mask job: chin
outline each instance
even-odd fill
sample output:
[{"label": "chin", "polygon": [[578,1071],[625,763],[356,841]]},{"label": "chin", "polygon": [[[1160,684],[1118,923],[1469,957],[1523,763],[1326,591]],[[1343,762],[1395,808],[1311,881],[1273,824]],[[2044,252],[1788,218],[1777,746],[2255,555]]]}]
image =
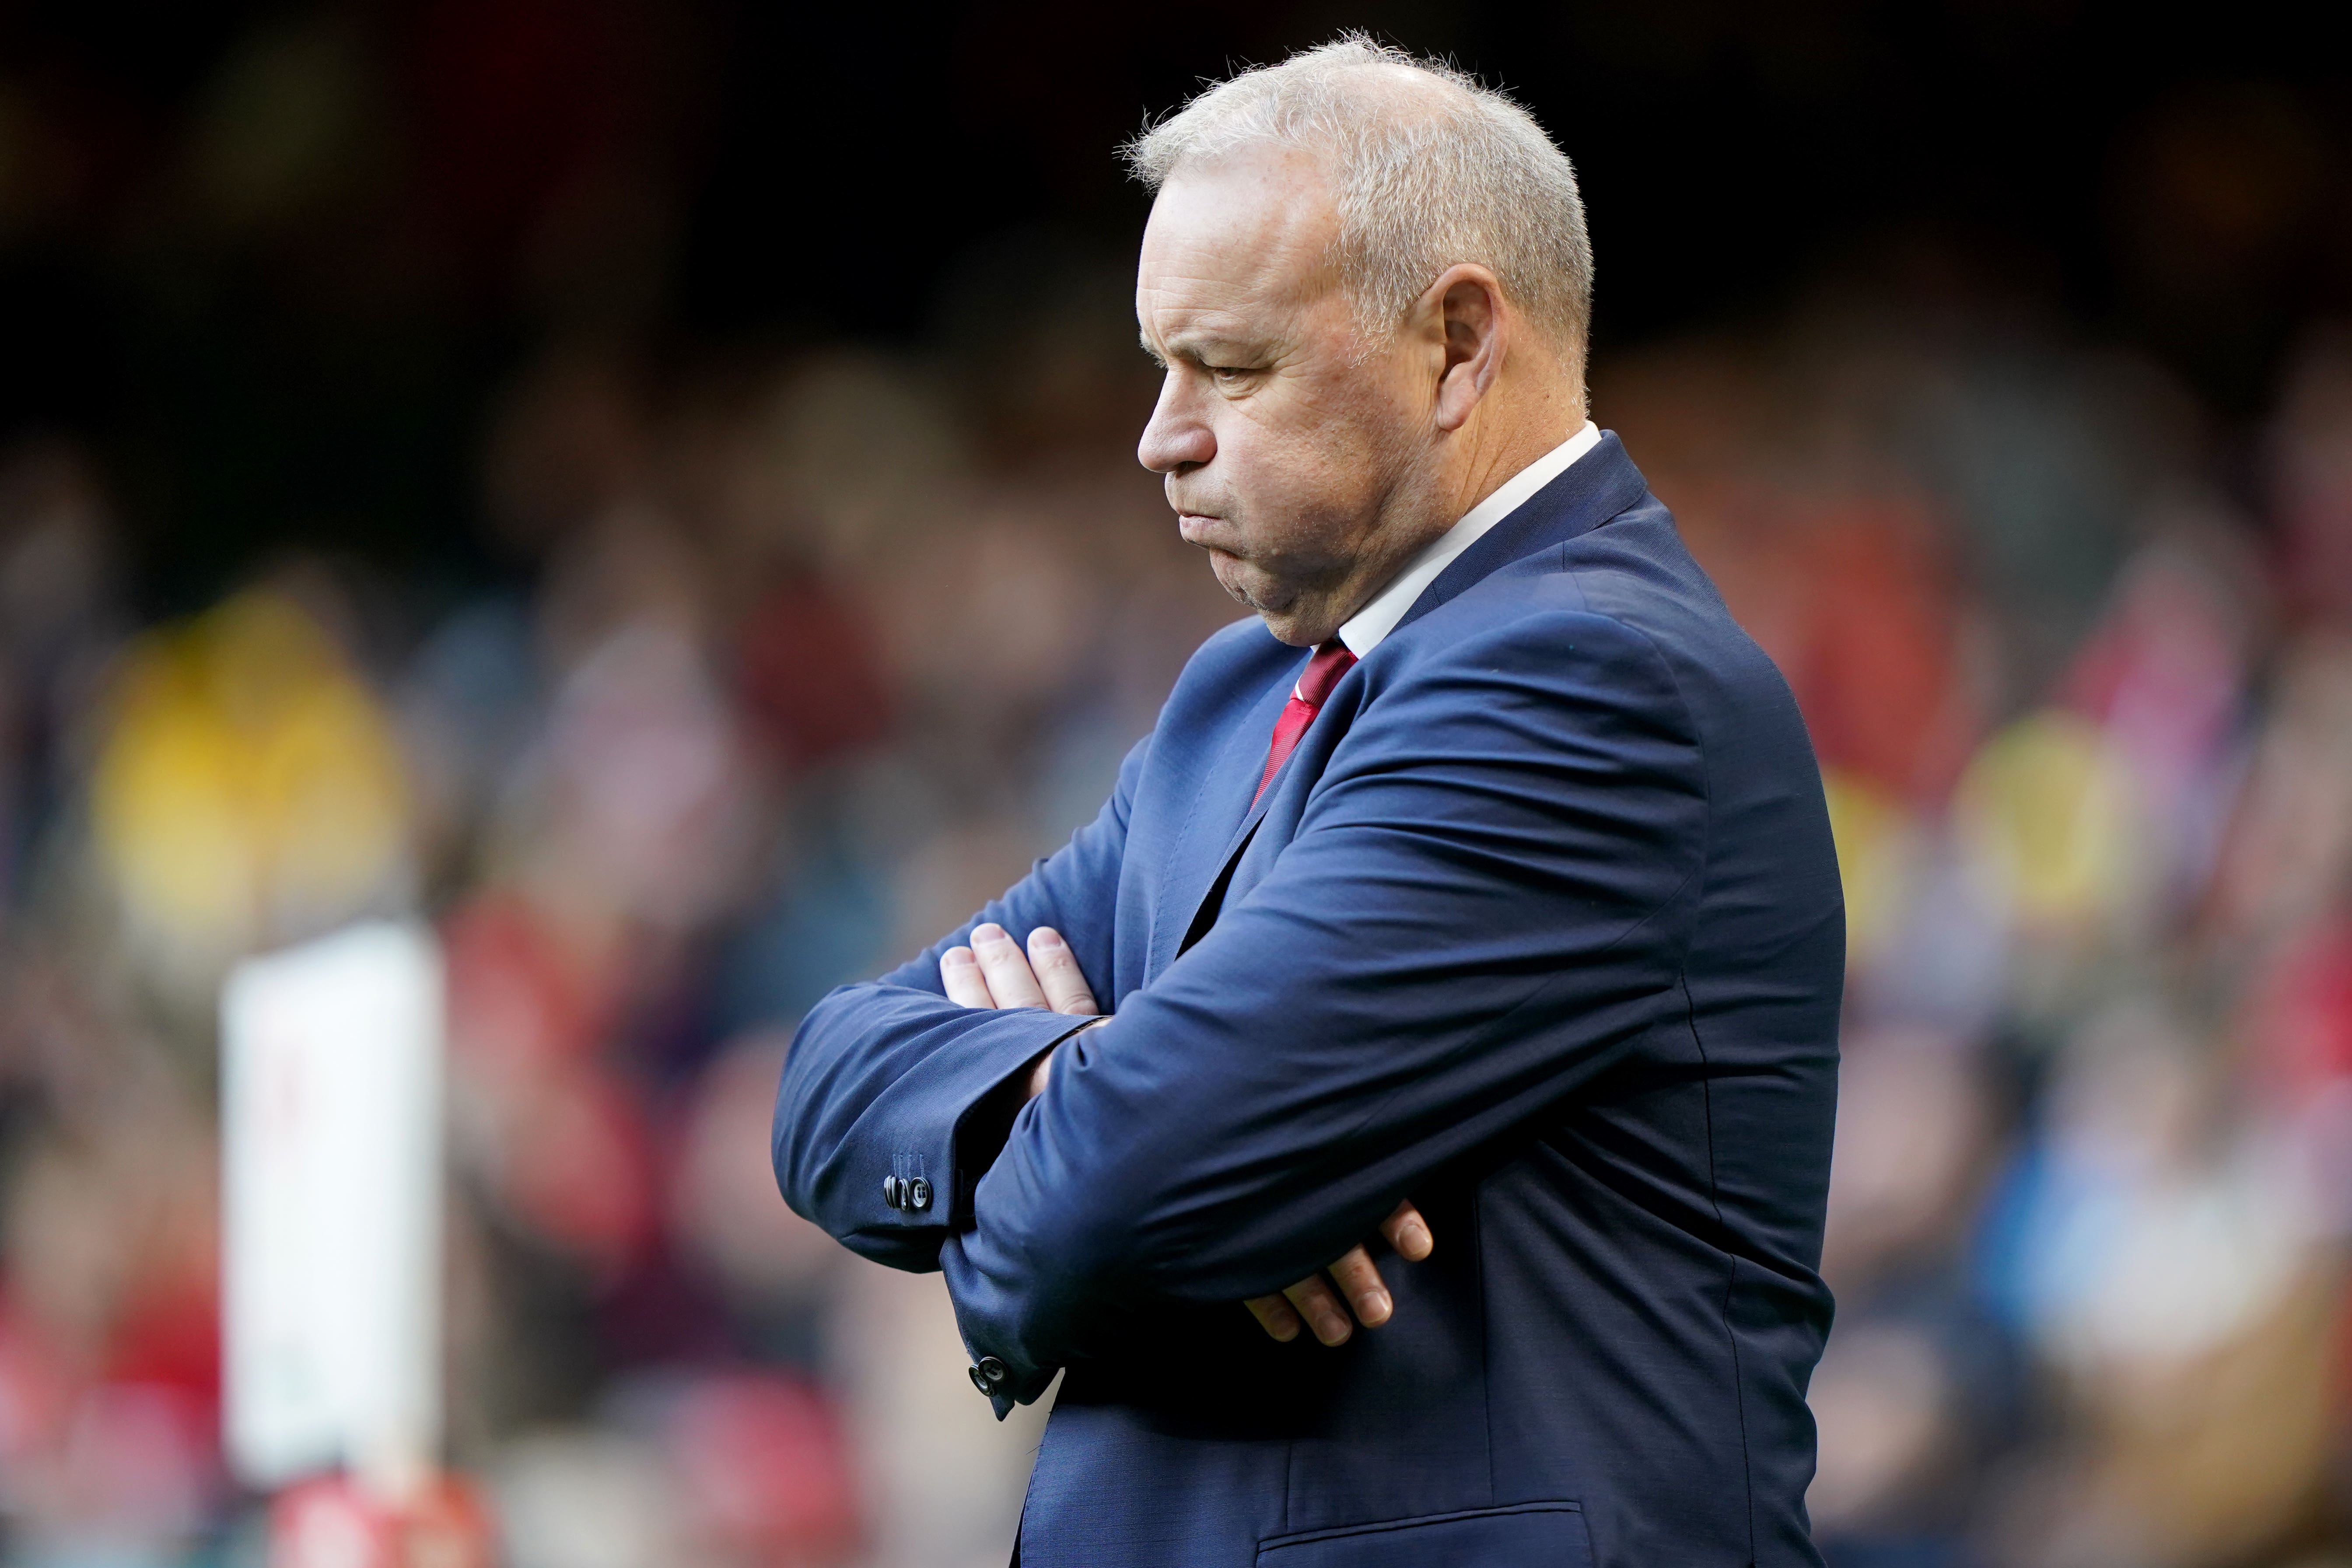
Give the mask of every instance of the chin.
[{"label": "chin", "polygon": [[1301,647],[1314,646],[1326,638],[1313,635],[1315,629],[1306,619],[1318,612],[1317,597],[1292,585],[1270,581],[1235,557],[1221,552],[1213,557],[1213,572],[1223,589],[1236,602],[1257,615],[1277,640]]},{"label": "chin", "polygon": [[1325,639],[1315,635],[1317,628],[1308,623],[1295,602],[1276,609],[1254,602],[1249,606],[1256,612],[1268,630],[1277,640],[1300,647],[1312,647]]},{"label": "chin", "polygon": [[[1238,558],[1220,552],[1212,557],[1212,571],[1220,585],[1229,596],[1261,616],[1283,614],[1282,605],[1277,604],[1277,595],[1268,593],[1268,586]],[[1279,595],[1284,605],[1289,595]]]}]

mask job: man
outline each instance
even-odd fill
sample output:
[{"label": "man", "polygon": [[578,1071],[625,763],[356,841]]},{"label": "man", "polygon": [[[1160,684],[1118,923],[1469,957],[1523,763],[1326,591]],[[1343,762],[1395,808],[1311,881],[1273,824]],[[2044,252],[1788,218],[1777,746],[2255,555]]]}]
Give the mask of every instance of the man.
[{"label": "man", "polygon": [[1832,1314],[1816,1271],[1830,1151],[1843,943],[1841,897],[1815,764],[1786,685],[1728,615],[1618,443],[1586,421],[1583,384],[1591,265],[1572,171],[1528,115],[1461,74],[1351,37],[1215,87],[1129,149],[1156,201],[1140,249],[1137,312],[1166,381],[1139,454],[1227,590],[1255,612],[1198,651],[1096,821],[963,928],[883,981],[835,992],[803,1023],[780,1088],[773,1157],[788,1201],[866,1257],[944,1271],[980,1387],[1002,1413],[1066,1373],[1035,1468],[1015,1557],[1031,1567],[1814,1563],[1801,1502],[1814,1456],[1804,1392]]}]

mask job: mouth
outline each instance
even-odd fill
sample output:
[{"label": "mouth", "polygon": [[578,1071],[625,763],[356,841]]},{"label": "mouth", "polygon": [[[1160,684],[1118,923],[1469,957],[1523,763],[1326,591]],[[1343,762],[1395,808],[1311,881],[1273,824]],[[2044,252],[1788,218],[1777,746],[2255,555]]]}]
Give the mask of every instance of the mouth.
[{"label": "mouth", "polygon": [[1183,512],[1179,512],[1177,520],[1180,535],[1187,543],[1204,548],[1215,549],[1212,536],[1224,520],[1211,515]]}]

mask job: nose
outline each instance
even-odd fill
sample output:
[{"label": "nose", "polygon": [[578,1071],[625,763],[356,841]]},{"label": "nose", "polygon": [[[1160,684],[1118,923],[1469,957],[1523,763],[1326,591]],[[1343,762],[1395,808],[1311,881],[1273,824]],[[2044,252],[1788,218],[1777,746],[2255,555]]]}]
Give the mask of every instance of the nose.
[{"label": "nose", "polygon": [[1178,371],[1171,368],[1164,378],[1160,395],[1138,444],[1138,461],[1150,471],[1165,476],[1204,465],[1215,455],[1214,433],[1186,395]]}]

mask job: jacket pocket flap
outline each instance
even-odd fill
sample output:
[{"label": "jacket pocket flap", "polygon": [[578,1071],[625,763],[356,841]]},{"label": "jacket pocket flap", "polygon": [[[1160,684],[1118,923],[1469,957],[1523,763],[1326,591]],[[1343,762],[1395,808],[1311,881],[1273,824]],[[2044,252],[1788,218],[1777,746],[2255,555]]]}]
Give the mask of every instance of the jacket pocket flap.
[{"label": "jacket pocket flap", "polygon": [[1269,1538],[1259,1544],[1257,1568],[1591,1568],[1591,1552],[1580,1505],[1568,1501],[1543,1501],[1404,1519]]}]

